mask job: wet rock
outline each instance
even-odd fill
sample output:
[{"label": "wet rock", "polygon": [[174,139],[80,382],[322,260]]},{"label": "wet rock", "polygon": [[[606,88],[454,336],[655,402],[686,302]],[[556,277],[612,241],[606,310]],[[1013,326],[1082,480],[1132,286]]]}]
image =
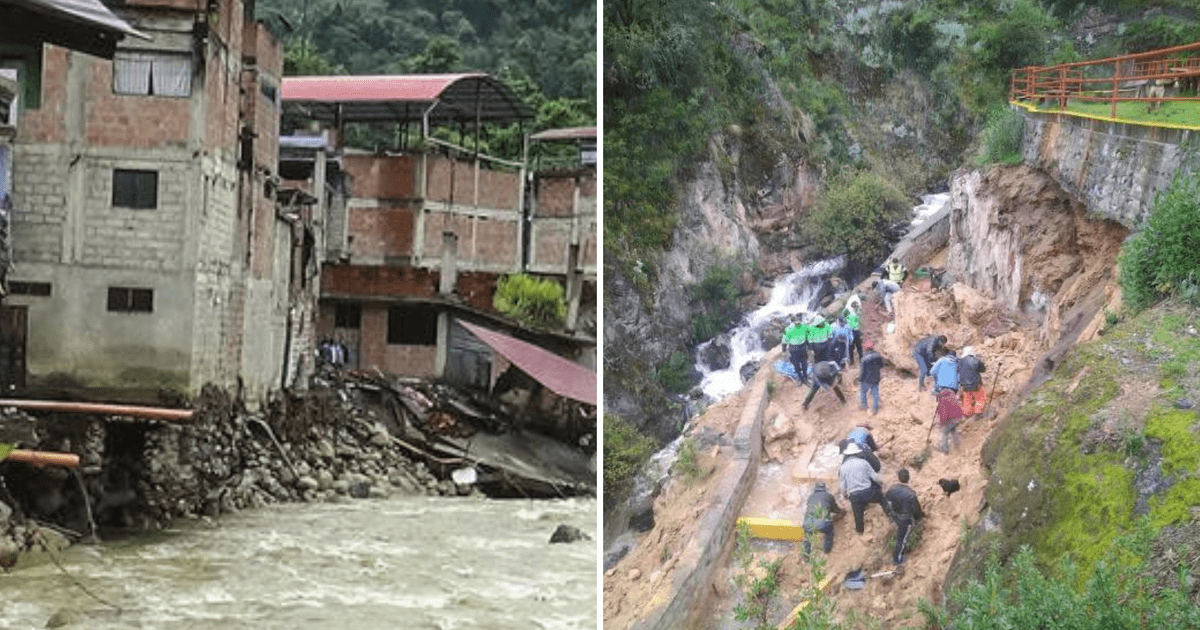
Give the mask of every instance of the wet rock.
[{"label": "wet rock", "polygon": [[0,537],[0,568],[7,570],[16,564],[19,558],[20,552],[20,547],[12,539],[5,537]]},{"label": "wet rock", "polygon": [[732,352],[730,346],[730,338],[728,334],[721,334],[704,346],[700,353],[700,360],[704,364],[711,370],[722,370],[727,369],[730,365],[732,357]]},{"label": "wet rock", "polygon": [[615,571],[616,564],[631,550],[631,545],[625,544],[615,550],[605,554],[604,561],[604,567],[606,571]]},{"label": "wet rock", "polygon": [[751,361],[742,365],[739,371],[741,379],[744,383],[749,381],[757,372],[760,366],[760,361]]},{"label": "wet rock", "polygon": [[560,524],[553,533],[550,539],[549,543],[568,543],[591,540],[591,538],[577,527],[565,524]]},{"label": "wet rock", "polygon": [[327,469],[321,469],[316,474],[316,479],[318,483],[318,489],[325,491],[333,489],[334,479],[332,472]]},{"label": "wet rock", "polygon": [[71,625],[80,620],[81,616],[79,610],[69,609],[60,609],[52,614],[46,623],[45,628],[51,629],[65,627]]},{"label": "wet rock", "polygon": [[653,508],[649,507],[635,512],[630,518],[628,522],[629,528],[637,532],[646,532],[653,529],[655,522]]},{"label": "wet rock", "polygon": [[306,475],[299,478],[297,482],[298,487],[303,491],[316,490],[320,488],[320,484],[317,479]]}]

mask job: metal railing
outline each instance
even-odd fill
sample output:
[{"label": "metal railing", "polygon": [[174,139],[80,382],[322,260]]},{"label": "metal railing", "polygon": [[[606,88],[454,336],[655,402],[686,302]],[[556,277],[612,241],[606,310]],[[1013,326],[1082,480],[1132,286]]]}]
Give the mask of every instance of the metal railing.
[{"label": "metal railing", "polygon": [[1197,92],[1197,82],[1200,78],[1200,41],[1187,45],[1109,58],[1044,67],[1032,66],[1013,70],[1010,101],[1028,106],[1043,107],[1056,103],[1060,112],[1067,112],[1068,101],[1110,103],[1110,117],[1117,118],[1118,103],[1127,102],[1144,102],[1149,112],[1157,109],[1165,102],[1200,102]]}]

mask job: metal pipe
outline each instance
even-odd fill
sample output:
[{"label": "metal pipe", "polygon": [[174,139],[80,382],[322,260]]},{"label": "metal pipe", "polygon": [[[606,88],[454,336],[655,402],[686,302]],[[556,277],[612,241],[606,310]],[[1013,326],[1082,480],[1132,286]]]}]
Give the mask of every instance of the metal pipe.
[{"label": "metal pipe", "polygon": [[5,459],[39,465],[52,465],[70,468],[78,468],[80,464],[80,458],[78,454],[27,450],[21,449],[13,449]]},{"label": "metal pipe", "polygon": [[74,413],[89,413],[135,417],[174,421],[182,421],[191,420],[194,414],[194,410],[160,408],[112,404],[32,400],[0,399],[0,406],[37,411],[54,411]]}]

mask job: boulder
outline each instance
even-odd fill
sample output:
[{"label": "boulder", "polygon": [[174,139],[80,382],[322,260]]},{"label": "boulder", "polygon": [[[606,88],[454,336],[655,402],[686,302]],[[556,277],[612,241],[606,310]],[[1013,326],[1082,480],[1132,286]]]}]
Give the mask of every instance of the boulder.
[{"label": "boulder", "polygon": [[578,528],[570,525],[560,524],[553,533],[550,539],[549,543],[568,543],[591,540],[590,537]]},{"label": "boulder", "polygon": [[732,357],[732,353],[730,345],[730,337],[727,333],[723,333],[704,345],[700,352],[700,359],[703,364],[707,366],[709,370],[720,370],[727,369],[730,365]]}]

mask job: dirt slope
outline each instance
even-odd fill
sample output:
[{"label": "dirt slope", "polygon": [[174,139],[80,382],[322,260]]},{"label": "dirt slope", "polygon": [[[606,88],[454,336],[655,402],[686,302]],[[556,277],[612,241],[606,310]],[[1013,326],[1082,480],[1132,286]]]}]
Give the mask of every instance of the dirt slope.
[{"label": "dirt slope", "polygon": [[[807,390],[777,374],[756,376],[779,382],[764,417],[764,454],[757,485],[746,505],[758,513],[742,515],[800,520],[810,485],[793,482],[790,472],[808,443],[835,443],[860,421],[873,424],[886,486],[896,482],[895,471],[907,465],[927,516],[919,546],[910,553],[903,576],[871,581],[863,591],[830,588],[841,610],[857,610],[882,621],[884,629],[916,624],[916,604],[921,599],[940,601],[943,578],[964,531],[978,520],[986,477],[979,460],[983,441],[1033,373],[1033,365],[1045,351],[1039,326],[999,307],[977,292],[962,285],[935,291],[911,282],[897,298],[894,333],[884,333],[890,318],[868,299],[864,321],[865,338],[874,340],[886,363],[881,390],[882,405],[878,416],[859,410],[857,389],[845,388],[848,401],[843,407],[832,393],[820,391],[807,412],[800,407]],[[604,627],[627,628],[665,596],[674,568],[673,560],[692,542],[698,517],[708,506],[706,492],[727,465],[731,447],[722,447],[720,435],[730,436],[741,414],[748,388],[709,409],[688,432],[701,447],[700,468],[709,473],[700,481],[671,480],[655,505],[656,527],[604,579]],[[913,465],[925,451],[935,404],[929,392],[918,392],[910,347],[926,334],[946,334],[953,349],[972,344],[986,364],[985,387],[995,391],[987,419],[970,421],[961,431],[962,447],[947,456],[930,448],[931,457],[920,467]],[[886,540],[895,527],[877,506],[868,506],[864,535],[855,534],[851,514],[836,520],[834,552],[829,556],[828,573],[840,577],[858,566],[874,571],[892,568]],[[800,559],[799,544],[755,544],[759,558],[785,554],[780,598],[773,618],[779,620],[800,600],[797,594],[810,576]],[[744,627],[731,622],[732,609],[742,592],[732,579],[738,568],[727,562],[713,581],[706,627]],[[936,482],[942,477],[959,479],[963,490],[947,498]],[[935,429],[929,439],[936,448],[940,433]],[[858,367],[851,367],[850,385]]]}]

